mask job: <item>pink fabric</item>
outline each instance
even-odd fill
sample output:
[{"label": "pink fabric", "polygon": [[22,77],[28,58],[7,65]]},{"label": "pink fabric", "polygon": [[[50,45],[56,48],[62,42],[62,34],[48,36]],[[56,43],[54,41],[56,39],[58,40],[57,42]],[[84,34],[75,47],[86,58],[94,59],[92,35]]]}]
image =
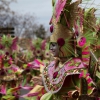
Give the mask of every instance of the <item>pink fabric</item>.
[{"label": "pink fabric", "polygon": [[92,82],[92,79],[90,78],[88,79],[87,80],[88,83]]},{"label": "pink fabric", "polygon": [[[55,66],[51,67],[48,69],[48,73],[51,77],[52,75],[52,74],[54,71],[54,67]],[[51,66],[56,63],[54,62],[54,60],[53,62],[51,62],[49,66]]]},{"label": "pink fabric", "polygon": [[[58,84],[61,80],[63,77],[65,73],[66,72],[70,70],[78,69],[83,68],[85,68],[81,60],[77,58],[73,59],[65,64],[58,72],[60,75],[58,78],[59,79],[53,78],[53,74],[55,73],[55,67],[54,69],[55,62],[53,61],[48,67],[48,73],[49,79],[52,84]],[[79,64],[80,63],[78,67],[74,65],[72,66],[70,66],[71,62],[72,60],[76,65],[78,61]],[[69,74],[71,74],[70,72]]]},{"label": "pink fabric", "polygon": [[89,61],[89,58],[82,58],[83,61]]},{"label": "pink fabric", "polygon": [[79,78],[82,78],[84,74],[82,71],[79,76]]},{"label": "pink fabric", "polygon": [[36,59],[34,60],[37,64],[41,65],[39,64],[45,65],[38,60]]},{"label": "pink fabric", "polygon": [[31,97],[36,96],[40,93],[28,93],[30,94],[26,94],[19,97],[24,97],[22,98],[27,97]]},{"label": "pink fabric", "polygon": [[86,44],[86,38],[85,37],[81,37],[78,43],[78,45],[82,47],[83,46]]},{"label": "pink fabric", "polygon": [[90,53],[90,52],[83,51],[82,54],[82,55],[86,55]]},{"label": "pink fabric", "polygon": [[87,73],[86,76],[89,76],[91,74]]},{"label": "pink fabric", "polygon": [[2,94],[6,94],[6,85],[2,85],[1,88],[0,94],[1,93]]},{"label": "pink fabric", "polygon": [[46,40],[43,40],[41,46],[42,50],[45,50],[46,42]]},{"label": "pink fabric", "polygon": [[24,86],[19,86],[23,89],[30,90],[34,88],[32,87],[26,86],[22,87]]},{"label": "pink fabric", "polygon": [[39,95],[40,94],[44,94],[44,88],[43,88],[38,92],[32,93],[28,93],[24,95],[18,97],[24,97],[22,98],[28,97],[32,97],[37,96],[38,99]]},{"label": "pink fabric", "polygon": [[28,63],[28,67],[34,69],[40,69],[40,65],[45,65],[38,60],[36,59],[32,62]]},{"label": "pink fabric", "polygon": [[55,70],[54,65],[55,65],[55,61],[51,62],[51,63],[48,67],[48,73],[49,79],[52,84],[58,84],[62,78],[65,72],[64,67],[60,69],[58,73],[60,74],[59,78],[57,79],[55,78],[54,82],[53,79],[54,79],[53,76]]},{"label": "pink fabric", "polygon": [[19,37],[14,38],[12,43],[11,48],[13,50],[17,50],[17,46],[18,38]]},{"label": "pink fabric", "polygon": [[68,0],[58,0],[57,4],[56,5],[56,21],[58,22],[61,12],[62,10],[63,12],[63,9],[67,1]]},{"label": "pink fabric", "polygon": [[65,67],[66,72],[67,71],[71,70],[76,69],[84,68],[84,66],[81,60],[77,58],[75,58],[74,60],[73,58],[74,64],[77,64],[77,62],[81,64],[77,67],[75,65],[71,66],[70,67],[71,62],[68,62]]},{"label": "pink fabric", "polygon": [[15,72],[16,72],[20,69],[19,68],[13,65],[12,67],[11,65],[11,69]]}]

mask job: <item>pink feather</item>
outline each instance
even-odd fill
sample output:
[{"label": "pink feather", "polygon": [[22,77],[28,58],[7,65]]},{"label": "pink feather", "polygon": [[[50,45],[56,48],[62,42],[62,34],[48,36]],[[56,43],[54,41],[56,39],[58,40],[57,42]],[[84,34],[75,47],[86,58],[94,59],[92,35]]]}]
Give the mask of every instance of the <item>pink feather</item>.
[{"label": "pink feather", "polygon": [[0,93],[2,94],[6,94],[6,85],[2,85]]},{"label": "pink feather", "polygon": [[56,5],[56,22],[58,22],[61,12],[62,12],[67,0],[58,0],[57,4]]},{"label": "pink feather", "polygon": [[46,42],[46,40],[43,40],[41,46],[42,50],[45,50]]},{"label": "pink feather", "polygon": [[11,48],[12,50],[16,50],[17,48],[18,37],[14,38],[12,43]]}]

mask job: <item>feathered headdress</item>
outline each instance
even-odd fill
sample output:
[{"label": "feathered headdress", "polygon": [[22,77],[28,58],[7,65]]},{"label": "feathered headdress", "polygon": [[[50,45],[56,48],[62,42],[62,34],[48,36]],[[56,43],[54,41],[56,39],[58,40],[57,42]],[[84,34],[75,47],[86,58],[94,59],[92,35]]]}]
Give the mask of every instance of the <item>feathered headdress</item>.
[{"label": "feathered headdress", "polygon": [[72,4],[71,0],[58,0],[57,3],[54,1],[53,2],[53,15],[51,20],[51,24],[53,25],[52,29],[53,27],[53,33],[50,38],[50,42],[56,42],[58,44],[60,53],[59,54],[60,58],[61,57],[71,56],[74,55],[74,47],[73,38],[74,34],[73,29],[74,23],[78,15],[78,5],[79,5],[81,1],[79,0],[73,3]]}]

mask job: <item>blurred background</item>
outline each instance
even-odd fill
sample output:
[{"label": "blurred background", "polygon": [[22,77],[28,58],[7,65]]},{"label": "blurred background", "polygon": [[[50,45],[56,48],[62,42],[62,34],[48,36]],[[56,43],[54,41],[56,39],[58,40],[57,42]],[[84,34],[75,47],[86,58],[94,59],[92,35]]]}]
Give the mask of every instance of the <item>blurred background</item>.
[{"label": "blurred background", "polygon": [[[15,36],[31,38],[35,38],[38,37],[43,39],[49,36],[50,36],[49,28],[50,26],[49,27],[49,22],[51,18],[52,14],[52,0],[0,0],[0,27],[14,27],[15,35]],[[97,8],[99,12],[99,5],[100,7],[99,3],[100,4],[99,0],[82,0],[84,1],[81,6],[83,6],[85,8],[91,7],[93,6]],[[97,13],[98,18],[99,17],[99,13]],[[75,1],[77,0],[72,0]]]},{"label": "blurred background", "polygon": [[50,35],[49,28],[49,21],[51,17],[52,13],[51,15],[52,11],[51,0],[0,0],[0,28],[9,27],[14,27],[14,30],[15,36],[21,37],[34,38],[38,37],[42,39],[43,39],[49,36]]}]

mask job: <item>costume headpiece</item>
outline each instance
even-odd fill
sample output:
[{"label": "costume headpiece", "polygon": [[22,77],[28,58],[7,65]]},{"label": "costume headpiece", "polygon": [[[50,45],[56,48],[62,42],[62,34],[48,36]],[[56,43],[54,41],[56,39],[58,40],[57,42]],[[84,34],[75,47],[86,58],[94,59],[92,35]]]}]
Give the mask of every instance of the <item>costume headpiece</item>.
[{"label": "costume headpiece", "polygon": [[53,25],[54,28],[53,33],[50,38],[50,41],[53,42],[58,42],[56,41],[60,38],[63,38],[64,40],[69,37],[71,38],[73,34],[68,28],[65,27],[67,26],[61,25],[63,24],[57,23],[56,24],[55,19],[52,19]]},{"label": "costume headpiece", "polygon": [[72,1],[67,0],[69,1],[63,0],[57,0],[59,1],[55,4],[53,1],[53,15],[51,21],[51,23],[53,27],[52,26],[53,30],[53,33],[50,38],[50,42],[57,42],[58,45],[60,50],[59,57],[66,57],[74,55],[74,48],[73,50],[74,46],[73,39],[72,39],[74,35],[73,28],[74,22],[77,17],[78,13],[77,14],[78,8],[78,6],[80,2],[80,0],[77,1],[73,3],[70,2]]}]

